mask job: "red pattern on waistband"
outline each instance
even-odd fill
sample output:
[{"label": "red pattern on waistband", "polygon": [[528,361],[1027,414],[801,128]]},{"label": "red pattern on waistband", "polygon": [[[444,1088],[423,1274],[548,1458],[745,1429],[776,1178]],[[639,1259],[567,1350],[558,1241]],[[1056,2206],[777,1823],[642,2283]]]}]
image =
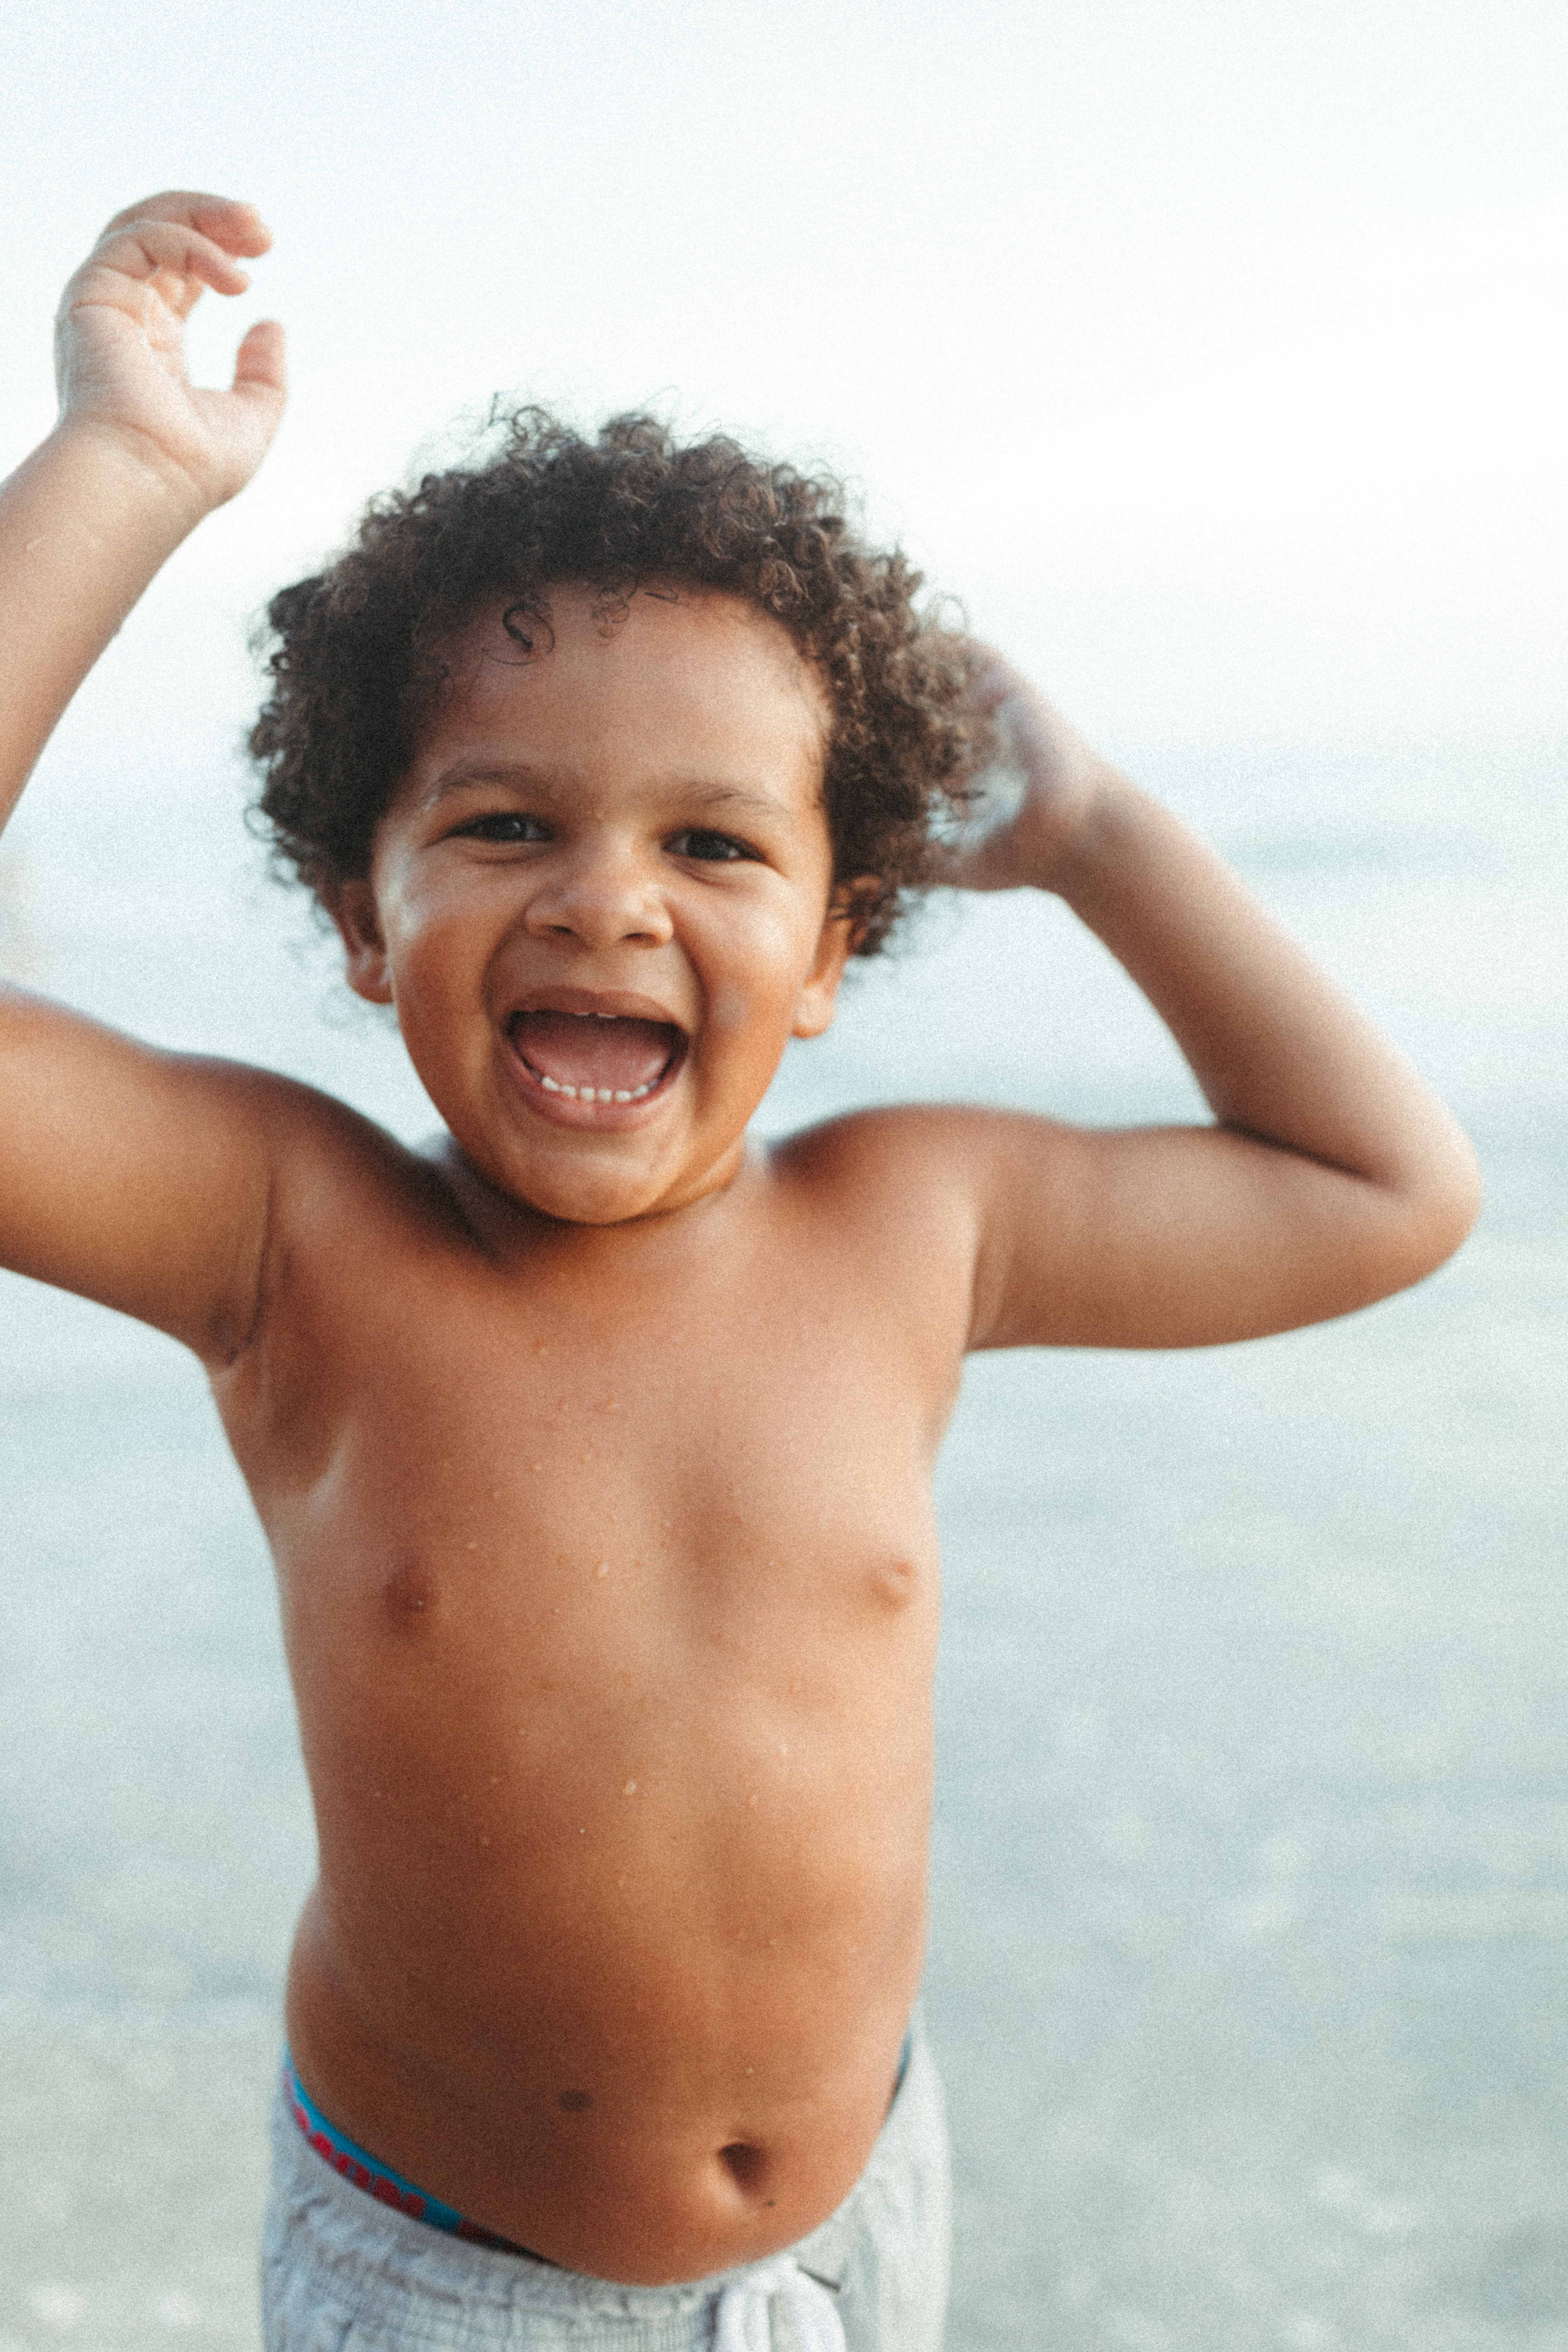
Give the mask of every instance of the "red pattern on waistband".
[{"label": "red pattern on waistband", "polygon": [[[289,2109],[301,2133],[312,2150],[352,2185],[410,2218],[428,2221],[426,2198],[369,2167],[333,2144],[327,2135],[316,2127],[290,2087],[286,2090]],[[489,2250],[522,2254],[537,2261],[545,2259],[464,2216],[447,2234]]]},{"label": "red pattern on waistband", "polygon": [[311,2123],[310,2116],[290,2090],[288,2095],[290,2110],[300,2131],[312,2149],[339,2174],[363,2191],[416,2220],[426,2220],[426,2200],[416,2192],[405,2189],[384,2174],[374,2172],[337,2147]]}]

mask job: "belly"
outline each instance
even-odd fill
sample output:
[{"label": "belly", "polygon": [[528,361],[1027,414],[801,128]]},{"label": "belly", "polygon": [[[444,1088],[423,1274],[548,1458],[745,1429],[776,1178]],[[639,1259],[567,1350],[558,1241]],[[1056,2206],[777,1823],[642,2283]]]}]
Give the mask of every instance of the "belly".
[{"label": "belly", "polygon": [[785,2246],[827,2216],[858,2179],[885,2116],[922,1957],[931,1765],[930,1690],[935,1629],[935,1559],[875,1543],[769,1575],[762,1562],[711,1564],[588,1561],[571,1551],[435,1570],[428,1555],[407,1549],[360,1574],[303,1561],[285,1579],[286,1616],[321,1841],[321,1880],[302,1920],[289,1983],[289,2037],[306,2086],[349,2137],[488,2228],[570,2267],[634,2283],[700,2276]]}]

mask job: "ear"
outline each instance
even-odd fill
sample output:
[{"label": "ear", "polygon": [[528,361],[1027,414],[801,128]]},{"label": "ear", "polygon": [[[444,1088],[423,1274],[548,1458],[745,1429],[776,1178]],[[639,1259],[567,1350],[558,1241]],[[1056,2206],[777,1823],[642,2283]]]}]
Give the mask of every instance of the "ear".
[{"label": "ear", "polygon": [[859,901],[877,887],[874,879],[868,878],[836,886],[816,946],[813,964],[798,997],[792,1034],[803,1039],[823,1034],[832,1024],[842,975],[860,932]]},{"label": "ear", "polygon": [[345,976],[352,990],[366,1001],[389,1005],[394,1000],[386,952],[370,883],[367,878],[351,878],[342,883],[326,904],[342,940],[346,962]]}]

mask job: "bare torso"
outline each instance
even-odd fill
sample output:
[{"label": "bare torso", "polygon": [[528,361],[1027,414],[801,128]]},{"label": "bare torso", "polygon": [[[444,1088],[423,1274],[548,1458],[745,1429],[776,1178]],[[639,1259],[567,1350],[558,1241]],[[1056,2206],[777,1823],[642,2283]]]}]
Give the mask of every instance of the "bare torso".
[{"label": "bare torso", "polygon": [[489,2228],[569,2266],[627,2281],[698,2276],[788,2244],[827,2216],[857,2179],[885,2115],[922,1960],[938,1572],[928,1477],[963,1347],[962,1284],[910,1284],[898,1217],[858,1218],[831,1176],[844,1146],[818,1141],[682,1215],[628,1231],[538,1227],[531,1245],[492,1254],[421,1165],[376,1151],[304,1214],[259,1347],[217,1389],[273,1545],[321,1844],[321,1874],[297,1937],[289,1997],[290,2045],[307,2087],[350,2137]]},{"label": "bare torso", "polygon": [[[394,1007],[416,1068],[467,1160],[441,1175],[320,1097],[259,1073],[153,1052],[18,991],[0,993],[6,1089],[0,1262],[154,1324],[201,1355],[275,1550],[321,1853],[289,1985],[289,2032],[305,2084],[347,2133],[479,2221],[560,2262],[629,2282],[698,2276],[788,2243],[831,2212],[857,2179],[884,2116],[921,1959],[937,1591],[927,1477],[965,1346],[1199,1347],[1343,1315],[1429,1273],[1464,1237],[1479,1200],[1473,1155],[1443,1108],[1205,849],[1103,761],[997,656],[969,646],[966,723],[1003,710],[1027,785],[1016,813],[942,864],[961,887],[1057,893],[1121,961],[1185,1053],[1215,1124],[1092,1132],[1002,1113],[868,1114],[743,1166],[743,1137],[789,1040],[822,1034],[867,904],[909,867],[892,845],[938,770],[904,763],[918,703],[915,619],[882,558],[831,663],[774,614],[774,592],[712,590],[626,553],[630,499],[591,579],[546,582],[541,641],[512,626],[509,569],[441,648],[405,619],[363,626],[439,656],[444,680],[368,842],[354,849],[349,805],[398,738],[387,687],[352,789],[317,741],[336,814],[303,844],[360,995]],[[180,540],[250,478],[283,405],[281,331],[253,327],[228,392],[188,384],[182,325],[204,285],[237,294],[269,237],[247,205],[175,190],[120,214],[68,286],[58,321],[61,423],[0,489],[0,819],[87,670]],[[711,487],[739,578],[773,579],[779,545],[761,502],[727,456]],[[446,596],[500,530],[487,494],[480,540],[451,506]],[[883,805],[893,833],[829,821],[834,744],[855,752],[833,791]],[[398,541],[388,602],[353,608],[413,614],[414,541]],[[958,1014],[984,1044],[993,978]],[[884,683],[862,659],[875,610]]]}]

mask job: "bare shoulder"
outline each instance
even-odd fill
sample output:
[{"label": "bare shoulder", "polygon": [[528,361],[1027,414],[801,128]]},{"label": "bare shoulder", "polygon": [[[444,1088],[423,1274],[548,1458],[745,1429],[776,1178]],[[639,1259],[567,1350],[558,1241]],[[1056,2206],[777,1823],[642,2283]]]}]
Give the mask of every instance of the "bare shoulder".
[{"label": "bare shoulder", "polygon": [[410,1148],[368,1117],[323,1090],[260,1066],[220,1058],[135,1048],[160,1067],[170,1092],[187,1095],[215,1131],[236,1128],[252,1140],[265,1162],[276,1208],[329,1214],[365,1211],[377,1202],[392,1212],[414,1215],[435,1213],[451,1199],[429,1152]]},{"label": "bare shoulder", "polygon": [[268,1130],[270,1202],[245,1343],[207,1367],[230,1441],[258,1496],[321,1472],[349,1416],[361,1407],[388,1349],[439,1322],[458,1269],[484,1256],[483,1242],[463,1213],[458,1190],[435,1153],[412,1148],[333,1096],[268,1072],[234,1068],[219,1081],[246,1091]]},{"label": "bare shoulder", "polygon": [[1065,1200],[1073,1190],[1085,1142],[1081,1131],[1037,1115],[963,1105],[906,1105],[860,1110],[796,1133],[773,1148],[773,1164],[779,1178],[826,1215],[867,1264],[918,1287],[962,1291],[965,1315],[964,1347],[989,1323],[999,1241],[1005,1241],[1009,1202],[1016,1195],[1023,1170],[1037,1210],[1047,1213],[1054,1194]]},{"label": "bare shoulder", "polygon": [[279,1186],[298,1191],[297,1213],[357,1213],[378,1209],[392,1216],[447,1224],[458,1217],[454,1191],[444,1173],[438,1143],[411,1147],[342,1100],[309,1085],[264,1070],[239,1070],[239,1081],[256,1086],[258,1105],[269,1123]]},{"label": "bare shoulder", "polygon": [[0,1145],[0,1264],[146,1321],[188,1345],[211,1367],[233,1360],[257,1328],[278,1244],[347,1221],[373,1199],[403,1202],[407,1217],[439,1191],[430,1171],[371,1123],[305,1085],[244,1064],[153,1048],[49,1001],[9,989],[0,992],[0,1056],[7,1080],[7,1115]]},{"label": "bare shoulder", "polygon": [[928,1201],[950,1212],[966,1197],[981,1205],[999,1164],[1019,1148],[1047,1159],[1058,1150],[1066,1160],[1073,1152],[1079,1131],[1039,1115],[961,1104],[911,1104],[878,1107],[847,1114],[798,1131],[773,1147],[773,1159],[781,1175],[842,1192],[847,1201],[862,1196],[879,1214],[904,1200],[918,1213]]},{"label": "bare shoulder", "polygon": [[431,1264],[455,1250],[459,1257],[487,1255],[480,1222],[470,1214],[453,1146],[444,1137],[413,1147],[340,1099],[300,1082],[259,1071],[236,1073],[235,1083],[255,1088],[257,1108],[268,1126],[271,1191],[268,1242],[257,1328],[286,1305],[308,1300],[307,1319],[313,1326],[352,1298],[362,1311],[372,1297],[387,1296],[416,1265]]}]

